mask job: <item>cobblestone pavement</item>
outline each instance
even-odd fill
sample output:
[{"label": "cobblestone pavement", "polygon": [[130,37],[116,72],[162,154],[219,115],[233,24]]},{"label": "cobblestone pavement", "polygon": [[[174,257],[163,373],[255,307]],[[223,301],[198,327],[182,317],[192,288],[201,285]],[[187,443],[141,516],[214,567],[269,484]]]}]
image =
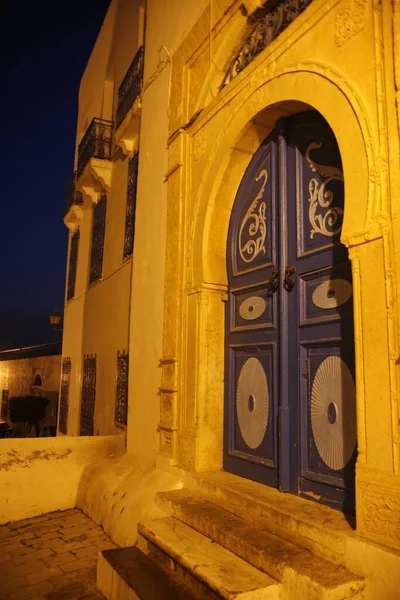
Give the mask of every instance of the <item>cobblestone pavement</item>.
[{"label": "cobblestone pavement", "polygon": [[116,547],[102,529],[78,509],[50,513],[41,516],[0,526],[0,600],[98,600],[104,597],[96,590],[96,569],[98,553],[102,550]]}]

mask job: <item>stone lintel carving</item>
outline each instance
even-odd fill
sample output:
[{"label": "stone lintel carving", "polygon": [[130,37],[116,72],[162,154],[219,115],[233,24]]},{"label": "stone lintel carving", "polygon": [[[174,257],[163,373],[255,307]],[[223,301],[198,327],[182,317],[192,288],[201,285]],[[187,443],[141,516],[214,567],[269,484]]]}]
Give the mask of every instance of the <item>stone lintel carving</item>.
[{"label": "stone lintel carving", "polygon": [[368,0],[347,0],[344,5],[338,13],[336,17],[335,29],[335,38],[337,46],[341,46],[363,29],[365,21],[368,3]]},{"label": "stone lintel carving", "polygon": [[167,428],[171,430],[177,430],[177,396],[176,392],[170,392],[162,391],[160,401],[160,427]]},{"label": "stone lintel carving", "polygon": [[400,550],[400,508],[399,504],[400,486],[384,485],[380,482],[379,483],[359,481],[357,487],[358,503],[358,516],[357,521],[359,530],[368,537],[397,549]]},{"label": "stone lintel carving", "polygon": [[115,144],[121,148],[123,154],[127,156],[132,157],[134,153],[138,148],[138,143],[140,126],[141,104],[141,98],[137,97],[118,129],[116,131],[114,136]]},{"label": "stone lintel carving", "polygon": [[400,476],[394,473],[389,473],[370,468],[357,462],[357,527],[362,534],[382,543],[400,550],[400,506],[399,502],[400,492]]},{"label": "stone lintel carving", "polygon": [[96,204],[104,192],[106,190],[111,186],[112,162],[104,159],[91,158],[88,162],[79,178],[77,179],[76,186],[77,191],[80,191],[85,196],[90,198],[92,202]]}]

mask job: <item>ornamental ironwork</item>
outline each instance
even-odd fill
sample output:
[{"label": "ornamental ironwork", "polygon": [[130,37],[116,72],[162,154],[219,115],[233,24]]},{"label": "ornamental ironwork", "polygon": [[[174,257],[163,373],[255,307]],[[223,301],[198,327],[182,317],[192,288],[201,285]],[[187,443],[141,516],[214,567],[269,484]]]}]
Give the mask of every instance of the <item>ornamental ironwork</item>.
[{"label": "ornamental ironwork", "polygon": [[71,240],[69,262],[68,274],[67,291],[67,301],[73,298],[75,294],[75,290],[77,269],[78,255],[79,248],[80,232],[79,228],[71,235]]},{"label": "ornamental ironwork", "polygon": [[129,162],[128,167],[127,203],[126,206],[125,229],[123,258],[125,258],[132,255],[133,251],[135,222],[136,200],[137,189],[138,167],[138,153],[137,151]]},{"label": "ornamental ironwork", "polygon": [[96,385],[96,355],[89,355],[84,356],[83,367],[83,374],[82,393],[81,404],[80,427],[80,436],[92,436],[94,432],[94,415],[95,407]]},{"label": "ornamental ironwork", "polygon": [[71,360],[68,356],[62,359],[61,378],[60,402],[59,423],[59,431],[67,435],[68,410],[69,404],[69,390],[71,371]]},{"label": "ornamental ironwork", "polygon": [[106,120],[97,118],[93,118],[89,126],[78,147],[77,171],[75,175],[79,178],[88,161],[92,158],[111,160],[112,139],[113,127],[113,122]]},{"label": "ornamental ironwork", "polygon": [[68,183],[66,188],[65,209],[65,214],[67,214],[70,209],[72,205],[83,205],[83,196],[81,192],[76,190],[76,180],[77,174],[75,170],[72,177]]},{"label": "ornamental ironwork", "polygon": [[117,357],[117,378],[116,393],[115,416],[115,423],[118,425],[127,425],[128,394],[129,361],[129,354],[124,351],[121,354],[118,350]]},{"label": "ornamental ironwork", "polygon": [[132,105],[141,92],[142,88],[143,74],[144,50],[142,45],[138,50],[118,90],[118,102],[116,120],[116,127],[118,128]]},{"label": "ornamental ironwork", "polygon": [[231,63],[220,86],[220,90],[232,80],[252,62],[284,29],[298,17],[311,2],[313,0],[281,0],[271,6],[271,2],[268,2],[266,7],[260,12],[257,19],[257,23],[243,43]]},{"label": "ornamental ironwork", "polygon": [[107,197],[105,192],[93,208],[93,221],[91,247],[90,269],[89,278],[89,285],[100,279],[102,275],[103,262],[104,242],[105,233],[106,213]]}]

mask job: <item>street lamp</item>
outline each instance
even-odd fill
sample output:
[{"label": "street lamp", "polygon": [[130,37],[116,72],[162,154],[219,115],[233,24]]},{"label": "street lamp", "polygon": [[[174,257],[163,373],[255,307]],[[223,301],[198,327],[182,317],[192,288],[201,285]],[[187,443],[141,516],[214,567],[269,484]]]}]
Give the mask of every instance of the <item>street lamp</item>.
[{"label": "street lamp", "polygon": [[56,327],[60,324],[62,316],[60,312],[57,308],[54,308],[50,314],[49,317],[50,324],[52,325],[53,332],[61,331],[62,327],[58,328]]}]

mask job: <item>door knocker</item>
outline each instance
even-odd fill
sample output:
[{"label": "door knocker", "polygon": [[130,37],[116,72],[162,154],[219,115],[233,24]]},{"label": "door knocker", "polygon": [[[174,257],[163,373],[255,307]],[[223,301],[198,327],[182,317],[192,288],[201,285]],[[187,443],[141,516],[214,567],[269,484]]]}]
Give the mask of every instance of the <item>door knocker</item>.
[{"label": "door knocker", "polygon": [[284,285],[284,287],[288,292],[291,291],[295,284],[295,280],[296,268],[294,267],[287,266],[285,270]]},{"label": "door knocker", "polygon": [[273,267],[271,272],[271,276],[267,282],[270,287],[269,293],[272,294],[278,289],[279,285],[279,270],[275,267]]}]

